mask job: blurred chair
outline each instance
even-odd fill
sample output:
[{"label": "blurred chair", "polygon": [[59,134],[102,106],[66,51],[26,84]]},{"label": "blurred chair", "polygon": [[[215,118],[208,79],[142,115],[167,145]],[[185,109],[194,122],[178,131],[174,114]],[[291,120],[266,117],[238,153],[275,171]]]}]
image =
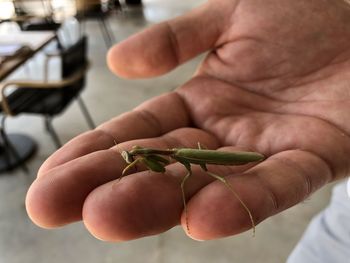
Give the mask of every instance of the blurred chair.
[{"label": "blurred chair", "polygon": [[108,49],[115,42],[114,38],[113,33],[108,23],[107,18],[111,13],[113,9],[120,7],[119,1],[103,0],[75,0],[76,6],[76,15],[77,19],[81,22],[83,33],[85,30],[85,24],[86,20],[94,19],[98,20],[100,29],[107,47]]},{"label": "blurred chair", "polygon": [[142,0],[125,0],[125,3],[128,5],[133,5],[138,6],[142,5]]},{"label": "blurred chair", "polygon": [[[17,22],[22,32],[23,31],[54,31],[57,35],[57,31],[61,28],[61,23],[55,21],[55,12],[52,6],[52,0],[12,0],[15,12],[15,17],[11,18],[11,20]],[[58,36],[56,36],[57,46],[58,50],[62,48]]]},{"label": "blurred chair", "polygon": [[[57,147],[61,147],[61,142],[52,124],[53,118],[62,113],[73,100],[76,99],[91,129],[96,127],[80,95],[85,85],[85,79],[89,64],[87,58],[87,37],[83,36],[79,41],[70,47],[65,49],[59,54],[61,61],[61,73],[62,79],[58,81],[52,81],[42,82],[10,81],[0,85],[2,97],[1,106],[1,111],[4,117],[9,116],[15,116],[23,113],[43,115],[46,129],[48,131]],[[8,88],[15,89],[10,92],[6,92]],[[6,141],[6,133],[4,130],[3,134]]]},{"label": "blurred chair", "polygon": [[56,22],[54,18],[55,16],[55,12],[52,6],[52,0],[12,0],[14,6],[17,23],[18,23],[22,31],[56,31],[61,27],[61,23]]}]

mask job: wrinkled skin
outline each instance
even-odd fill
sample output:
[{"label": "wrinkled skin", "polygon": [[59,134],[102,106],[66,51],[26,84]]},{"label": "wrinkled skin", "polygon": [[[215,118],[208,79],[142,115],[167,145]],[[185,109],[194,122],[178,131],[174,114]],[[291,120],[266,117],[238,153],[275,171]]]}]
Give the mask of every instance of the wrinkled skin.
[{"label": "wrinkled skin", "polygon": [[[209,166],[210,171],[225,176],[250,209],[257,223],[298,203],[329,182],[346,177],[349,173],[350,139],[350,123],[348,118],[350,110],[350,6],[342,0],[213,0],[183,16],[154,26],[114,46],[108,54],[109,66],[117,75],[128,78],[140,78],[158,76],[205,51],[211,50],[191,80],[173,92],[155,98],[126,113],[100,125],[97,129],[78,136],[52,155],[42,166],[28,193],[26,203],[29,216],[39,226],[51,228],[82,220],[90,232],[98,238],[111,241],[122,241],[160,233],[181,223],[186,232],[186,225],[179,184],[186,170],[179,164],[168,165],[166,175],[138,170],[118,182],[118,178],[125,165],[118,151],[137,145],[159,148],[196,147],[198,141],[212,149],[257,151],[266,155],[267,159],[261,163],[239,167]],[[189,235],[194,239],[205,240],[233,235],[252,228],[247,213],[224,185],[203,174],[198,167],[194,167],[194,175],[187,183]],[[114,140],[120,143],[114,146]]]}]

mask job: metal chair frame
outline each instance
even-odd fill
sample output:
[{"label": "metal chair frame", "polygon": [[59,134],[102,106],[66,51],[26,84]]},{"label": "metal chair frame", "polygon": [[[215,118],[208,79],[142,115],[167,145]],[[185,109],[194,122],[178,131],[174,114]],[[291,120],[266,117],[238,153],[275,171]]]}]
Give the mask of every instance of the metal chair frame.
[{"label": "metal chair frame", "polygon": [[[66,79],[59,81],[52,82],[30,81],[9,81],[4,83],[0,85],[1,95],[2,95],[2,99],[1,103],[3,111],[7,116],[13,116],[15,115],[12,111],[9,105],[6,95],[6,90],[11,87],[15,86],[17,88],[30,88],[53,89],[59,89],[69,85],[75,82],[84,76],[89,66],[79,71],[72,76]],[[44,116],[46,130],[48,131],[52,138],[57,148],[61,147],[62,144],[52,124],[52,116]],[[90,128],[93,129],[96,127],[89,112],[82,98],[78,94],[77,100],[81,110]]]}]

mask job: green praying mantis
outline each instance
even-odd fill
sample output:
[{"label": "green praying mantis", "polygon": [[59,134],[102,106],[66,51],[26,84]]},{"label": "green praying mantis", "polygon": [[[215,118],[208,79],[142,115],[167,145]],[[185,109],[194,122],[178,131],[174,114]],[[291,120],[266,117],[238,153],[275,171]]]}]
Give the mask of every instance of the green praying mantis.
[{"label": "green praying mantis", "polygon": [[187,231],[189,233],[188,217],[185,191],[184,189],[186,180],[192,175],[191,165],[199,165],[208,175],[221,182],[228,188],[246,211],[249,216],[252,225],[253,233],[253,237],[255,234],[255,223],[251,211],[239,196],[234,190],[225,177],[210,172],[207,167],[208,164],[217,165],[241,165],[249,163],[262,161],[265,157],[261,154],[256,152],[248,152],[238,151],[232,152],[203,149],[198,142],[198,149],[188,148],[159,149],[149,148],[145,148],[138,146],[133,146],[130,151],[122,151],[121,155],[127,164],[121,175],[124,176],[127,171],[134,167],[139,163],[145,165],[147,169],[156,172],[164,173],[166,170],[166,165],[170,164],[170,160],[163,157],[166,156],[171,159],[180,163],[186,168],[187,173],[183,178],[181,182],[181,188]]}]

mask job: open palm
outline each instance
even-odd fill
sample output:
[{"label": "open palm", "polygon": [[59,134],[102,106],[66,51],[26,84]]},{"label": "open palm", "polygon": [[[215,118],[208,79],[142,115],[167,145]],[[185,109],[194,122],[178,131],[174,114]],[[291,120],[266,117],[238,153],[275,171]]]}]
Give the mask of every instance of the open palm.
[{"label": "open palm", "polygon": [[[191,80],[173,92],[157,97],[85,134],[78,136],[50,157],[43,165],[27,196],[27,209],[32,220],[42,227],[55,227],[82,219],[90,232],[97,237],[106,240],[127,240],[160,233],[180,223],[186,225],[179,184],[186,170],[178,164],[168,165],[166,175],[139,171],[117,181],[125,164],[118,153],[122,149],[130,149],[134,144],[156,148],[196,147],[198,141],[212,149],[259,151],[269,158],[258,164],[239,167],[209,166],[210,170],[225,177],[250,209],[255,221],[259,222],[296,204],[327,183],[347,176],[350,171],[350,125],[347,118],[350,107],[350,89],[348,83],[350,68],[350,8],[345,1],[303,0],[214,0],[186,15],[154,26],[113,47],[108,56],[110,68],[119,75],[130,78],[158,76],[200,53],[211,50]],[[248,215],[239,202],[225,186],[205,175],[198,167],[194,167],[194,176],[186,183],[186,195],[188,199],[188,221],[191,237],[205,240],[232,235],[249,229],[251,225]]]}]

